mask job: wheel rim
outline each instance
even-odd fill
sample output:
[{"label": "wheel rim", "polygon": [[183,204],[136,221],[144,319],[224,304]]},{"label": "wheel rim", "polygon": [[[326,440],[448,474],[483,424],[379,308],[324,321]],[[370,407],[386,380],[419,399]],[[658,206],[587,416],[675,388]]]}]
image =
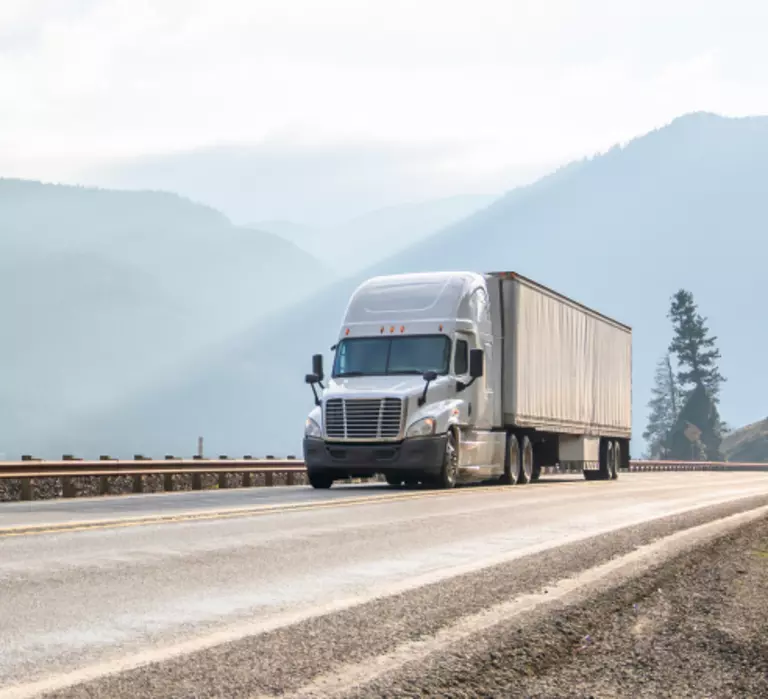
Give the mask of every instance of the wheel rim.
[{"label": "wheel rim", "polygon": [[446,450],[446,480],[449,485],[454,486],[457,480],[458,466],[458,456],[455,442],[455,438],[452,434],[447,441]]},{"label": "wheel rim", "polygon": [[524,448],[523,457],[522,469],[525,476],[525,481],[530,481],[532,476],[533,468],[533,454],[532,449],[529,442]]},{"label": "wheel rim", "polygon": [[510,440],[508,448],[509,450],[509,480],[512,485],[516,484],[519,480],[520,464],[520,457],[519,444],[516,438],[512,437]]}]

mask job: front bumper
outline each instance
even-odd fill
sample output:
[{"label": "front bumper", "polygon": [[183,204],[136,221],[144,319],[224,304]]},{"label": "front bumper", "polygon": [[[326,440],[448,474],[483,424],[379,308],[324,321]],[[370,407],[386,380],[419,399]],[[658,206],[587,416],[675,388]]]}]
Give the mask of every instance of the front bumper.
[{"label": "front bumper", "polygon": [[325,442],[316,438],[305,438],[303,443],[304,459],[308,471],[317,472],[330,472],[340,476],[363,477],[380,473],[425,473],[435,475],[440,473],[442,466],[446,447],[447,435],[409,439],[397,443],[381,443],[359,444]]}]

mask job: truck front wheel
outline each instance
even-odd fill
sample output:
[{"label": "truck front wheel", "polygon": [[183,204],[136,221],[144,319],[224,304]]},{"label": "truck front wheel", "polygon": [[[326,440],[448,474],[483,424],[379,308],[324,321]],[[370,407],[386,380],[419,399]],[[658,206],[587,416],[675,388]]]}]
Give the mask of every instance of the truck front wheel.
[{"label": "truck front wheel", "polygon": [[331,487],[334,481],[333,477],[329,474],[321,472],[309,472],[308,479],[311,486],[316,489],[327,489]]},{"label": "truck front wheel", "polygon": [[455,487],[458,479],[459,465],[459,444],[455,434],[452,430],[448,434],[443,461],[440,473],[437,477],[436,484],[440,489],[450,489]]}]

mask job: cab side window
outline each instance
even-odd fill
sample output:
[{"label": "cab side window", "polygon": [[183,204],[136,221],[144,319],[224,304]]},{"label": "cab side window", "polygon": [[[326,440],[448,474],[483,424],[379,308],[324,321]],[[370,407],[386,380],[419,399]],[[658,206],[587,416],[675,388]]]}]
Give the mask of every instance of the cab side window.
[{"label": "cab side window", "polygon": [[469,369],[468,364],[468,342],[460,339],[456,341],[456,345],[454,361],[454,373],[457,375],[466,375]]}]

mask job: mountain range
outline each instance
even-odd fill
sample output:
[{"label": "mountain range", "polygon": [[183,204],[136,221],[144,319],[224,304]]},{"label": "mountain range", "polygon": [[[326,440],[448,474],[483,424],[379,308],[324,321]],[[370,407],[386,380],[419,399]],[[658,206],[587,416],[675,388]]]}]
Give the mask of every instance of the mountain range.
[{"label": "mountain range", "polygon": [[722,449],[728,461],[753,462],[768,462],[768,418],[761,421],[756,422],[734,431],[727,435],[723,442]]},{"label": "mountain range", "polygon": [[461,195],[409,203],[375,210],[331,226],[309,226],[286,221],[264,221],[254,224],[255,228],[275,233],[305,250],[340,274],[350,274],[373,265],[380,260],[384,252],[388,255],[393,255],[426,238],[453,223],[463,219],[491,204],[497,198],[489,195]]},{"label": "mountain range", "polygon": [[120,402],[130,392],[148,387],[196,353],[310,293],[306,286],[282,284],[287,269],[300,276],[330,277],[330,271],[306,252],[274,234],[234,226],[219,212],[171,194],[152,192],[121,192],[0,179],[0,317],[3,321],[0,348],[0,452],[34,449],[39,439],[64,421],[97,413]]},{"label": "mountain range", "polygon": [[[405,250],[337,282],[246,331],[127,402],[84,423],[75,421],[45,442],[46,449],[57,452],[65,445],[82,453],[192,452],[197,436],[203,435],[211,453],[296,453],[301,442],[303,421],[312,399],[302,380],[313,352],[326,351],[336,339],[346,301],[357,284],[369,275],[424,270],[516,270],[634,327],[633,388],[634,453],[638,455],[656,359],[666,351],[672,330],[666,316],[671,295],[681,287],[691,290],[722,351],[722,373],[729,379],[722,391],[721,414],[729,424],[745,424],[764,412],[768,375],[762,371],[768,328],[764,321],[765,275],[768,247],[764,233],[768,217],[768,117],[731,119],[705,113],[691,114],[606,153],[571,164],[529,186],[515,189],[483,210],[420,241]],[[281,289],[301,282],[284,278]]]}]

